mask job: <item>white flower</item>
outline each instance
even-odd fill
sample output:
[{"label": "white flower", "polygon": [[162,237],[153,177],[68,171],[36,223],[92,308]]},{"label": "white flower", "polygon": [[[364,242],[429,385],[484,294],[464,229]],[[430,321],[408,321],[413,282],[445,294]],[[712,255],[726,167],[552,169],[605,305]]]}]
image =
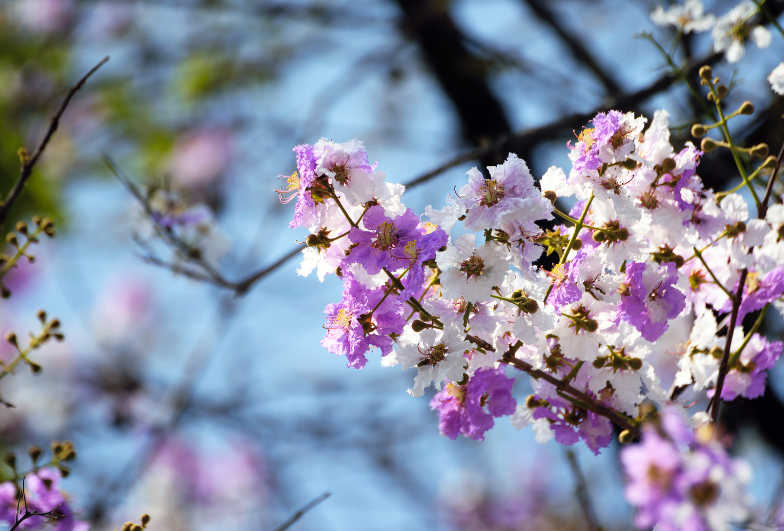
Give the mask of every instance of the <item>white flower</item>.
[{"label": "white flower", "polygon": [[691,31],[700,32],[709,30],[715,24],[715,17],[711,14],[705,15],[702,0],[686,0],[683,5],[675,5],[666,11],[659,5],[651,15],[651,19],[657,26],[673,25],[684,33],[690,33]]},{"label": "white flower", "polygon": [[771,85],[773,91],[780,95],[784,95],[784,62],[782,62],[773,69],[767,79]]},{"label": "white flower", "polygon": [[471,349],[472,345],[464,339],[465,335],[459,327],[451,325],[446,325],[443,331],[431,328],[424,330],[419,334],[419,342],[402,346],[397,349],[397,360],[404,370],[413,367],[418,367],[418,373],[414,379],[414,388],[407,390],[410,396],[423,396],[425,388],[433,381],[437,389],[441,390],[441,384],[445,379],[456,383],[462,379],[467,362],[463,355],[465,351]]},{"label": "white flower", "polygon": [[533,418],[533,410],[521,404],[517,406],[515,412],[510,418],[511,423],[514,428],[519,430],[532,424],[536,443],[544,444],[553,438],[554,434],[551,428],[548,419],[542,418],[535,420]]},{"label": "white flower", "polygon": [[724,51],[727,59],[731,64],[740,60],[745,52],[744,43],[750,39],[760,48],[768,47],[772,39],[769,30],[762,26],[751,27],[750,20],[758,13],[758,7],[752,1],[745,1],[731,10],[717,21],[712,34],[714,38],[714,51],[719,52]]},{"label": "white flower", "polygon": [[440,276],[443,295],[447,298],[456,299],[463,298],[467,301],[472,302],[482,301],[490,297],[492,286],[499,286],[503,281],[505,273],[508,268],[507,254],[504,248],[493,242],[488,242],[476,247],[474,234],[465,234],[460,237],[452,244],[450,243],[446,251],[437,253],[436,262],[442,272]]},{"label": "white flower", "polygon": [[610,316],[613,310],[611,305],[596,300],[589,294],[584,294],[581,300],[561,308],[561,317],[551,333],[558,337],[558,342],[565,357],[591,362],[595,360],[599,354],[599,350],[606,342],[604,337],[598,332],[599,328],[605,329],[611,326]]}]

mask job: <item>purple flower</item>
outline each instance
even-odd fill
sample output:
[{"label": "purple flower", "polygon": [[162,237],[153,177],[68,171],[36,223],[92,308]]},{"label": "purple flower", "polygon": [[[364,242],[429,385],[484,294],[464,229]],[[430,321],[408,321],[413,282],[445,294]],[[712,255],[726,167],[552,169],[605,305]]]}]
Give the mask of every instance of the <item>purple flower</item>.
[{"label": "purple flower", "polygon": [[[315,218],[316,212],[316,204],[308,188],[313,185],[316,178],[315,171],[317,164],[312,145],[303,144],[297,146],[292,150],[296,153],[297,165],[297,172],[287,178],[287,189],[277,191],[281,194],[281,201],[285,203],[289,201],[296,195],[297,201],[293,218],[289,225],[293,229],[305,224],[307,219]],[[283,200],[282,192],[297,192],[292,196]]]},{"label": "purple flower", "polygon": [[660,420],[643,425],[641,443],[623,448],[620,457],[629,482],[625,490],[626,499],[638,509],[634,524],[639,528],[654,528],[666,531],[709,531],[713,529],[728,529],[728,524],[743,521],[749,515],[741,487],[746,479],[743,466],[733,461],[714,438],[708,426],[696,433],[688,426],[682,414],[671,408],[663,412]]},{"label": "purple flower", "polygon": [[515,412],[516,402],[510,393],[515,379],[506,377],[502,369],[483,368],[478,370],[465,386],[450,383],[441,391],[435,395],[430,404],[431,408],[439,412],[439,428],[442,434],[454,440],[459,433],[474,440],[484,440],[484,433],[494,425],[494,417],[509,415]]},{"label": "purple flower", "polygon": [[360,263],[369,274],[378,274],[384,267],[392,271],[406,266],[406,252],[408,244],[423,234],[418,229],[419,219],[411,209],[407,209],[403,214],[394,218],[387,217],[383,207],[377,205],[368,209],[361,220],[367,231],[354,226],[349,233],[349,238],[356,246],[351,251],[347,259],[347,263]]},{"label": "purple flower", "polygon": [[598,455],[601,449],[607,447],[612,439],[612,423],[606,418],[573,406],[564,400],[562,406],[553,399],[548,399],[550,407],[545,406],[536,408],[533,413],[533,419],[548,418],[551,422],[551,428],[557,443],[570,446],[582,439],[594,454]]},{"label": "purple flower", "polygon": [[405,324],[404,309],[397,296],[384,297],[386,288],[371,289],[364,286],[347,273],[344,280],[343,298],[340,303],[330,304],[324,309],[327,316],[325,328],[327,332],[321,343],[328,351],[338,355],[345,355],[348,361],[348,367],[363,368],[367,361],[365,354],[373,345],[380,348],[384,357],[392,350],[393,341],[389,334],[401,334]]},{"label": "purple flower", "polygon": [[548,300],[553,306],[558,313],[562,307],[578,301],[582,298],[583,293],[578,286],[577,282],[579,278],[579,267],[585,255],[581,250],[572,261],[566,264],[558,264],[547,274],[552,278],[553,288],[550,298]]},{"label": "purple flower", "polygon": [[[758,334],[754,334],[744,349],[737,363],[728,371],[722,390],[722,400],[729,401],[741,396],[748,398],[756,398],[764,394],[767,372],[781,356],[784,345],[781,341],[769,342]],[[710,398],[716,391],[712,389],[707,393]]]},{"label": "purple flower", "polygon": [[[744,288],[744,294],[739,309],[737,320],[738,324],[742,322],[744,317],[749,313],[762,309],[765,305],[774,301],[784,293],[784,266],[779,266],[759,278],[759,273],[753,272],[749,272]],[[719,311],[727,313],[732,310],[732,302],[728,299],[724,305]],[[734,293],[737,292],[737,284],[731,291]]]},{"label": "purple flower", "polygon": [[676,265],[672,263],[668,263],[658,266],[652,262],[627,264],[625,282],[622,288],[622,296],[617,315],[617,320],[624,320],[639,330],[645,339],[652,342],[657,340],[668,328],[668,320],[677,317],[685,308],[685,295],[675,287],[678,277]]}]

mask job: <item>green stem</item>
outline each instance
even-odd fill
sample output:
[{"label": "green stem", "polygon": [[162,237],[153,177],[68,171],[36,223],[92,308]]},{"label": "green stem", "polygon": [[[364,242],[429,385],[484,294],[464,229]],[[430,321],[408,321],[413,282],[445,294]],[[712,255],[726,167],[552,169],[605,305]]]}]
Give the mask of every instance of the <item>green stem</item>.
[{"label": "green stem", "polygon": [[752,336],[757,332],[763,321],[770,305],[768,302],[763,308],[754,324],[740,346],[737,351],[732,354],[727,365],[731,368],[737,363],[742,352],[748,344]]},{"label": "green stem", "polygon": [[710,268],[702,256],[702,252],[695,247],[693,248],[696,256],[700,260],[706,270],[710,275],[713,279],[716,284],[725,292],[731,301],[733,301],[735,296],[719,281],[717,277]]},{"label": "green stem", "polygon": [[17,248],[15,255],[8,261],[0,271],[0,279],[2,279],[25,253],[29,246],[33,243],[37,241],[37,237],[43,232],[39,227],[32,235],[26,237],[27,239],[23,245]]},{"label": "green stem", "polygon": [[[594,198],[593,194],[591,194],[582,212],[580,219],[576,222],[572,236],[564,252],[559,261],[559,265],[562,265],[566,260],[580,231],[585,225],[583,224],[585,219],[586,218],[592,202]],[[543,299],[543,304],[546,304],[554,284],[550,284]]]}]

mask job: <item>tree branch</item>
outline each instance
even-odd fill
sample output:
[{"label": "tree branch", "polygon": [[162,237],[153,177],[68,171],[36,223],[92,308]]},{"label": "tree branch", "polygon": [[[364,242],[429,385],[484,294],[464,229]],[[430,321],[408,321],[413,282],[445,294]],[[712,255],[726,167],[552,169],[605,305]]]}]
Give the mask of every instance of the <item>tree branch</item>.
[{"label": "tree branch", "polygon": [[104,64],[109,60],[109,56],[107,56],[96,65],[73,86],[71,87],[56,113],[51,117],[49,126],[41,142],[33,154],[29,158],[20,151],[20,156],[22,159],[22,164],[19,177],[10,191],[0,206],[0,226],[6,221],[10,209],[21,193],[27,181],[31,175],[33,169],[55,132],[58,128],[60,120],[71,100],[77,91],[81,89],[89,78]]}]

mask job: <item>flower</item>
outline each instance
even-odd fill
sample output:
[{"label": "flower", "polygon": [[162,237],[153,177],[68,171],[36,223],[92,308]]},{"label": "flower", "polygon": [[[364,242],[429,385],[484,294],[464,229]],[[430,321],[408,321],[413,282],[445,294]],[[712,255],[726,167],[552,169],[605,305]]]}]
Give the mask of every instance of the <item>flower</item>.
[{"label": "flower", "polygon": [[652,342],[657,340],[668,328],[668,321],[678,316],[685,308],[685,295],[674,286],[678,279],[677,267],[671,262],[657,266],[654,262],[627,264],[625,281],[621,288],[621,301],[618,307],[617,319],[627,321],[640,331],[645,339]]},{"label": "flower", "polygon": [[751,20],[757,13],[759,9],[755,3],[747,0],[736,6],[725,15],[717,20],[713,30],[714,44],[714,52],[720,52],[724,51],[727,59],[731,63],[738,62],[743,56],[745,52],[744,43],[750,39],[760,48],[766,48],[771,43],[771,35],[769,30],[763,26],[756,26],[752,27]]},{"label": "flower", "polygon": [[453,299],[465,298],[469,302],[481,301],[489,298],[493,286],[500,285],[504,278],[508,265],[506,254],[503,247],[492,242],[488,242],[476,247],[474,234],[466,234],[459,237],[453,244],[449,244],[447,250],[436,254],[436,262],[441,271],[441,280],[444,296]]},{"label": "flower", "polygon": [[715,22],[715,18],[713,14],[704,15],[704,6],[701,0],[686,0],[683,5],[673,5],[666,11],[659,5],[651,15],[651,19],[657,26],[674,25],[679,31],[689,34],[691,31],[700,32],[706,31],[712,28]]},{"label": "flower", "polygon": [[514,380],[505,376],[503,369],[482,368],[478,370],[465,386],[450,383],[441,391],[435,395],[430,404],[431,408],[439,412],[439,428],[442,434],[454,440],[460,432],[465,436],[477,440],[484,440],[484,433],[494,425],[494,418],[509,415],[515,412],[516,402],[511,393]]},{"label": "flower", "polygon": [[425,388],[433,381],[437,389],[441,390],[441,383],[446,380],[457,382],[462,380],[467,363],[463,355],[465,351],[473,347],[464,339],[465,335],[459,327],[447,324],[443,330],[431,328],[422,331],[417,339],[408,344],[399,347],[397,353],[397,360],[401,365],[403,369],[418,367],[418,373],[414,379],[414,388],[407,390],[411,396],[423,396]]},{"label": "flower", "polygon": [[767,79],[771,85],[773,91],[780,95],[784,95],[784,62],[782,62],[773,69]]}]

